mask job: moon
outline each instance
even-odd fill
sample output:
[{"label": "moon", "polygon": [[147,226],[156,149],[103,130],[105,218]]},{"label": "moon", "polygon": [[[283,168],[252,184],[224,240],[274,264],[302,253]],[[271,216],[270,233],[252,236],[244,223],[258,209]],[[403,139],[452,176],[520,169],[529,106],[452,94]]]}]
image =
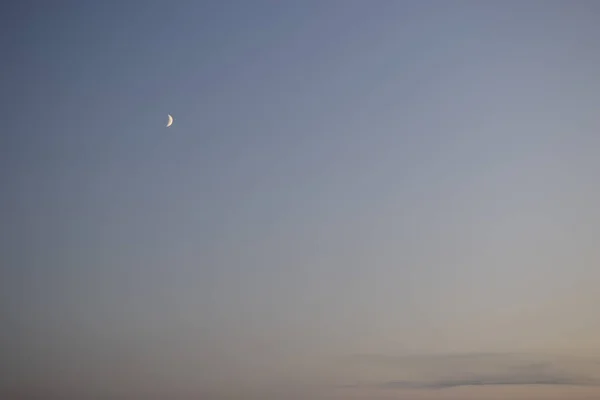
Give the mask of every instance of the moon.
[{"label": "moon", "polygon": [[172,116],[169,113],[168,116],[168,122],[166,126],[166,127],[170,127],[172,124],[174,120]]}]

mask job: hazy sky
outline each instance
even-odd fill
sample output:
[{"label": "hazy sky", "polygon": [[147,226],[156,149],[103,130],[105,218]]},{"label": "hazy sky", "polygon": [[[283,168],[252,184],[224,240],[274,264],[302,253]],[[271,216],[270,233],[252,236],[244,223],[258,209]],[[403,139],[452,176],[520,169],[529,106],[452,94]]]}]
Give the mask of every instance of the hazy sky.
[{"label": "hazy sky", "polygon": [[[394,1],[390,0],[214,1],[81,1],[16,2],[1,9],[0,140],[0,397],[7,399],[204,399],[331,400],[352,399],[600,399],[600,207],[600,5],[593,1]],[[165,128],[168,113],[176,118],[172,128]]]}]

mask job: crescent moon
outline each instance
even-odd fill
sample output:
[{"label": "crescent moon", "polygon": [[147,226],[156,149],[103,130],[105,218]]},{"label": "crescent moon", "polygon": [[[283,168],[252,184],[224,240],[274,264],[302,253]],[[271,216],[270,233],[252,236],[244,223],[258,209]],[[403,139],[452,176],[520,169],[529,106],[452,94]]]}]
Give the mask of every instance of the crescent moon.
[{"label": "crescent moon", "polygon": [[170,127],[172,124],[174,119],[173,118],[169,113],[168,118],[168,122],[166,126],[166,127]]}]

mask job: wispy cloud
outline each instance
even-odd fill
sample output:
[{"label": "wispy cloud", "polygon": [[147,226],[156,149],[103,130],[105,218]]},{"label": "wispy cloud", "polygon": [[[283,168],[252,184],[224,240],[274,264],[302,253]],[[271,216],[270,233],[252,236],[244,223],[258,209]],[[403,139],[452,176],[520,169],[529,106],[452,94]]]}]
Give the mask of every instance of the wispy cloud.
[{"label": "wispy cloud", "polygon": [[382,389],[440,389],[465,386],[522,385],[600,386],[600,370],[597,365],[598,359],[593,358],[559,357],[519,353],[472,353],[470,354],[456,354],[412,356],[362,355],[350,357],[353,363],[379,367],[387,371],[386,376],[396,371],[400,379],[389,380],[365,385]]},{"label": "wispy cloud", "polygon": [[598,386],[600,382],[596,380],[592,380],[588,378],[572,378],[561,376],[548,376],[532,377],[510,376],[492,376],[478,376],[468,379],[443,380],[427,382],[394,381],[382,383],[377,387],[392,389],[396,388],[419,389],[439,389],[463,386],[507,385],[559,385],[582,386]]}]

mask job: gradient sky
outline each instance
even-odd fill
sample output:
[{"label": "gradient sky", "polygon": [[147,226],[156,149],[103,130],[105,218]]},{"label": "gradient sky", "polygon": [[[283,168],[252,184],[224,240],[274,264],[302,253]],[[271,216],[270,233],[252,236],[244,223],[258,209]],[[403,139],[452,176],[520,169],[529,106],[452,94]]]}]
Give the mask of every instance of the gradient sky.
[{"label": "gradient sky", "polygon": [[[592,1],[320,1],[80,1],[8,3],[2,7],[0,96],[3,124],[0,130],[0,388],[4,399],[334,399],[600,399],[600,249],[600,5]],[[165,128],[168,112],[176,118],[172,128]]]}]

